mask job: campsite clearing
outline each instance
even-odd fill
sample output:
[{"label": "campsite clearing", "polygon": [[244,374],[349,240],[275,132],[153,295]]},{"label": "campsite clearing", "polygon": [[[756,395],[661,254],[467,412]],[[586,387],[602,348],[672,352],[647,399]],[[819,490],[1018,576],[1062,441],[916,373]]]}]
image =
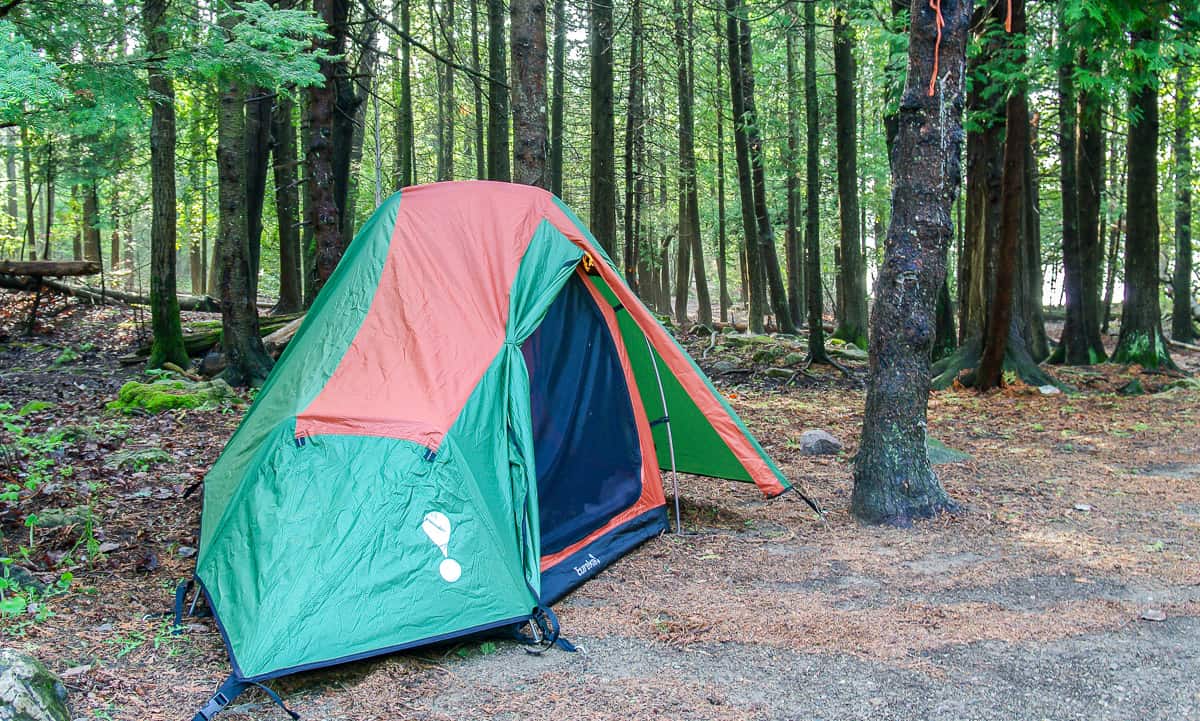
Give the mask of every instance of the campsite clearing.
[{"label": "campsite clearing", "polygon": [[[1183,388],[1129,398],[1116,393],[1134,374],[1117,366],[1060,375],[1084,393],[1042,395],[1031,389],[988,395],[950,391],[933,396],[929,429],[941,442],[976,459],[938,466],[942,480],[966,512],[905,531],[860,527],[847,515],[850,467],[861,422],[863,365],[853,364],[849,380],[822,369],[788,387],[765,377],[749,358],[723,346],[701,362],[755,372],[712,372],[715,382],[782,467],[828,510],[826,527],[792,495],[766,501],[751,485],[682,478],[686,535],[655,538],[556,605],[566,637],[583,647],[577,655],[554,650],[538,657],[505,640],[472,640],[290,677],[272,684],[305,719],[848,719],[1200,719],[1200,558],[1200,392]],[[199,516],[199,494],[184,495],[215,459],[243,412],[235,407],[122,417],[103,410],[123,383],[139,375],[117,363],[134,339],[133,311],[87,308],[54,296],[43,311],[46,332],[30,340],[17,337],[29,298],[0,295],[0,399],[28,439],[63,435],[48,455],[59,475],[28,506],[64,523],[30,528],[15,514],[2,517],[6,555],[31,547],[26,564],[37,582],[55,581],[68,566],[73,574],[67,593],[38,599],[53,614],[6,621],[6,645],[33,653],[64,677],[74,718],[176,720],[203,702],[227,672],[228,660],[210,620],[190,619],[183,635],[171,636],[165,617],[175,583],[192,572]],[[797,442],[807,428],[825,428],[846,444],[838,456],[803,456]],[[258,692],[247,692],[223,719],[276,719],[284,716]],[[1154,390],[1173,379],[1142,374],[1143,385]],[[689,339],[697,358],[708,344],[707,337]],[[1194,371],[1200,356],[1180,352],[1179,359]],[[125,453],[154,447],[167,455]]]}]

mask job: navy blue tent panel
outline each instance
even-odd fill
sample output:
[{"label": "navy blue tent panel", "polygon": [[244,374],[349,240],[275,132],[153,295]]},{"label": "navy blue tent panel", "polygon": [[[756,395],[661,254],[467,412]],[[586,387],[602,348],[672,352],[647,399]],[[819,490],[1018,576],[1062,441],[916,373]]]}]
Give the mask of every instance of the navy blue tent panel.
[{"label": "navy blue tent panel", "polygon": [[532,420],[539,504],[542,555],[552,555],[578,542],[635,503],[641,495],[641,454],[633,407],[616,347],[603,317],[579,276],[572,276],[550,308],[543,322],[522,348],[530,375]]}]

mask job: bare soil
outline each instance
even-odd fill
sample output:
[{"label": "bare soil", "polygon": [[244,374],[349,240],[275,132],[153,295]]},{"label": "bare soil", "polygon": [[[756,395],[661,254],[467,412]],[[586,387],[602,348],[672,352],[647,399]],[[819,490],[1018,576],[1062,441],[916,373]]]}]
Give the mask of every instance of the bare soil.
[{"label": "bare soil", "polygon": [[[509,641],[476,639],[290,677],[272,684],[305,719],[620,719],[772,720],[863,719],[1200,720],[1200,391],[1167,387],[1178,378],[1114,366],[1053,371],[1079,392],[1046,396],[1022,386],[983,396],[961,389],[934,394],[929,433],[973,460],[937,466],[941,480],[965,511],[906,529],[862,527],[847,515],[852,460],[861,424],[865,367],[849,362],[849,375],[819,367],[787,384],[765,376],[751,351],[690,338],[705,368],[725,360],[716,382],[784,470],[827,510],[823,523],[793,494],[765,501],[752,486],[681,476],[684,534],[653,539],[557,605],[565,636],[582,647],[575,655],[556,650],[534,657]],[[201,494],[191,493],[241,417],[238,409],[117,417],[103,409],[121,383],[141,373],[117,363],[143,331],[132,311],[51,299],[35,336],[21,336],[28,297],[0,294],[0,400],[18,409],[35,400],[55,404],[26,416],[27,434],[77,429],[53,452],[56,480],[0,509],[4,552],[42,584],[73,573],[68,592],[43,600],[52,615],[4,620],[4,644],[35,654],[65,678],[76,719],[188,719],[230,670],[218,634],[208,619],[191,619],[183,635],[171,636],[165,617],[176,583],[192,572]],[[81,505],[91,508],[91,527],[35,528],[29,545],[28,515]],[[807,428],[827,429],[846,444],[837,457],[802,457],[797,438]],[[285,718],[255,690],[221,716],[231,720]],[[113,453],[133,448],[163,448],[172,460],[113,469],[103,464]],[[0,483],[26,477],[27,462],[0,455]],[[1116,392],[1135,376],[1154,394],[1127,397]],[[78,550],[88,531],[106,551],[89,559]],[[1185,370],[1200,368],[1200,355],[1172,350]]]}]

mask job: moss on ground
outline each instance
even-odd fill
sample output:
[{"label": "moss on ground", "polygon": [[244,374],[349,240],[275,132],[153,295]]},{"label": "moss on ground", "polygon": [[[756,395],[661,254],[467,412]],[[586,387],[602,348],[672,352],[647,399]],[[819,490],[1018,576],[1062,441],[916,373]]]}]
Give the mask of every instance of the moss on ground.
[{"label": "moss on ground", "polygon": [[146,383],[131,381],[122,386],[116,399],[106,404],[109,410],[131,413],[142,411],[152,414],[178,409],[214,408],[237,402],[237,396],[231,387],[222,380],[196,382],[174,379],[165,379]]}]

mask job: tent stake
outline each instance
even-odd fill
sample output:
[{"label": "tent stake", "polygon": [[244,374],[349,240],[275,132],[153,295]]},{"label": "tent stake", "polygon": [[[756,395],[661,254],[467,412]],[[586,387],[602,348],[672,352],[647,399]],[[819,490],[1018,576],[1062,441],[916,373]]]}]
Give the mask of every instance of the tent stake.
[{"label": "tent stake", "polygon": [[651,362],[654,369],[658,386],[663,413],[666,418],[665,422],[671,465],[673,498],[677,535],[682,535],[682,528],[678,480],[672,430],[663,387],[659,370],[652,345],[648,337],[644,334]]}]

